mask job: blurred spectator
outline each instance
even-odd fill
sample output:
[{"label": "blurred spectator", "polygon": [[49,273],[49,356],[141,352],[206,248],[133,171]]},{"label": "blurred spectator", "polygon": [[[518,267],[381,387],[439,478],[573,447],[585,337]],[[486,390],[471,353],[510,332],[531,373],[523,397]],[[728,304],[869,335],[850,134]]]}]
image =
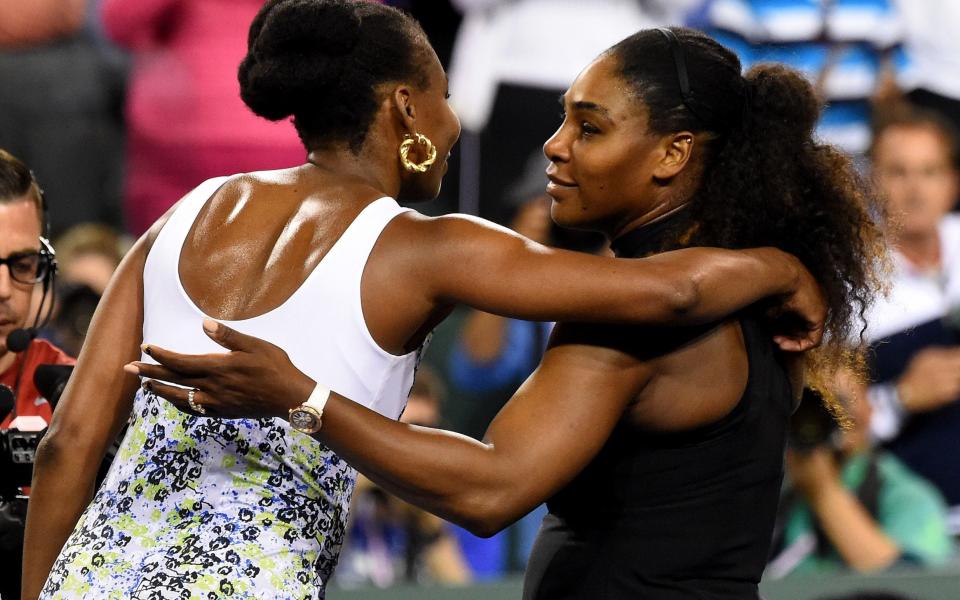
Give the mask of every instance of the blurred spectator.
[{"label": "blurred spectator", "polygon": [[[930,566],[944,563],[952,554],[952,543],[946,524],[947,510],[942,498],[932,485],[912,472],[891,454],[871,449],[869,428],[871,411],[864,386],[848,375],[839,382],[839,393],[852,420],[850,429],[845,431],[822,427],[822,435],[812,437],[816,422],[832,424],[831,417],[821,403],[818,395],[808,389],[794,420],[786,464],[789,484],[778,512],[778,525],[774,543],[775,554],[766,574],[773,578],[794,573],[822,573],[844,570],[872,572],[903,564]],[[819,419],[810,413],[821,413]]]},{"label": "blurred spectator", "polygon": [[93,314],[115,270],[129,246],[129,240],[107,225],[92,223],[75,225],[57,240],[58,280],[57,298],[53,320],[43,334],[71,355],[78,355],[85,339]]},{"label": "blurred spectator", "polygon": [[957,28],[960,23],[960,4],[954,0],[897,0],[897,5],[903,17],[904,27],[904,43],[907,61],[898,76],[898,83],[906,91],[911,102],[939,112],[953,123],[955,129],[960,130],[960,39],[957,35]]},{"label": "blurred spectator", "polygon": [[952,508],[951,530],[960,533],[960,436],[960,324],[957,317],[960,306],[960,216],[949,213],[957,198],[956,140],[948,124],[938,114],[905,109],[886,115],[878,127],[871,153],[874,179],[890,213],[894,265],[891,292],[867,314],[867,336],[871,346],[872,387],[869,394],[875,409],[872,425],[874,435],[911,468],[935,484]]},{"label": "blurred spectator", "polygon": [[111,277],[130,245],[130,241],[113,228],[102,224],[92,223],[83,223],[74,226],[56,240],[56,245],[60,279],[63,284],[73,285],[82,284],[87,286],[98,295],[102,295]]},{"label": "blurred spectator", "polygon": [[902,35],[902,22],[891,0],[712,0],[702,12],[697,24],[710,30],[711,35],[738,54],[745,70],[760,62],[784,63],[805,73],[828,103],[818,125],[818,136],[856,155],[865,152],[870,144],[870,99],[882,91],[892,82],[895,65],[903,63],[903,53],[897,45]]},{"label": "blurred spectator", "polygon": [[264,0],[102,0],[101,16],[106,33],[113,41],[132,52],[133,62],[126,111],[128,133],[127,176],[124,197],[127,225],[133,234],[140,234],[188,191],[202,181],[221,174],[286,167],[303,163],[306,158],[293,130],[284,122],[274,123],[256,117],[241,102],[236,70],[246,52],[247,29]]},{"label": "blurred spectator", "polygon": [[557,96],[566,89],[580,71],[609,46],[642,28],[681,23],[687,10],[702,0],[550,0],[451,0],[465,15],[457,38],[449,70],[451,102],[460,117],[464,131],[460,142],[461,169],[460,210],[506,223],[510,211],[501,204],[506,187],[522,173],[526,158],[543,143],[559,125]]},{"label": "blurred spectator", "polygon": [[[439,518],[389,495],[363,476],[359,474],[352,506],[348,531],[335,576],[335,583],[343,588],[370,585],[383,588],[402,582],[464,584],[472,579],[470,567],[462,551],[452,525]],[[441,401],[443,396],[442,386],[436,376],[422,365],[418,372],[405,409],[400,421],[426,427],[439,427]]]},{"label": "blurred spectator", "polygon": [[31,45],[69,36],[77,32],[84,22],[87,0],[31,0],[27,2],[8,2],[0,3],[0,47],[11,48]]},{"label": "blurred spectator", "polygon": [[52,231],[56,234],[75,222],[100,221],[119,225],[119,209],[122,172],[122,126],[119,109],[123,92],[124,66],[99,43],[93,18],[96,2],[80,0],[8,0],[0,3],[0,125],[0,144],[29,164],[44,184],[50,210]]},{"label": "blurred spectator", "polygon": [[94,313],[101,298],[102,294],[96,292],[85,284],[67,284],[58,286],[56,311],[51,323],[44,329],[43,336],[57,345],[70,355],[78,356],[83,345]]}]

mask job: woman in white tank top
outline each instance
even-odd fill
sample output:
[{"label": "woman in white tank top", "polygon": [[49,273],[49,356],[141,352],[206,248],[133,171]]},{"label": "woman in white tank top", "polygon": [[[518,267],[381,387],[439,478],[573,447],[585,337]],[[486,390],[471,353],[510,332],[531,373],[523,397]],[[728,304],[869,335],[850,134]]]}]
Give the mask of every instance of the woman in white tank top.
[{"label": "woman in white tank top", "polygon": [[[445,101],[446,76],[418,24],[398,11],[373,3],[332,0],[270,0],[251,26],[249,52],[240,69],[241,94],[254,112],[272,120],[292,118],[309,153],[308,164],[295,168],[215,179],[199,185],[135,245],[118,270],[97,311],[76,370],[38,453],[27,531],[24,582],[26,598],[323,598],[341,542],[355,473],[337,455],[276,417],[221,420],[183,413],[139,387],[139,379],[122,371],[126,362],[151,359],[139,349],[143,339],[185,353],[221,352],[199,327],[206,316],[281,346],[300,371],[393,420],[399,416],[429,332],[459,303],[517,318],[645,323],[700,322],[717,318],[769,295],[796,295],[806,274],[793,258],[773,250],[736,252],[693,249],[647,261],[617,260],[551,250],[481,220],[460,216],[429,218],[399,207],[397,200],[425,200],[437,196],[449,152],[459,136],[459,123]],[[106,480],[94,496],[93,480],[105,449],[127,421],[130,427]],[[700,297],[698,290],[732,278],[745,282],[712,297]],[[277,374],[260,366],[253,376],[268,381]],[[815,299],[805,305],[813,315],[821,308]]]}]

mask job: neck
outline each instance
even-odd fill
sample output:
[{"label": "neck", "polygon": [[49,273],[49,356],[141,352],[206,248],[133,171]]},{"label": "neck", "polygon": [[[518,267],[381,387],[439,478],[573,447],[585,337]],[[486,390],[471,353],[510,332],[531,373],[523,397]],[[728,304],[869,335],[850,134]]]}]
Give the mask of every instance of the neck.
[{"label": "neck", "polygon": [[911,235],[899,234],[893,241],[896,248],[914,265],[921,268],[939,267],[941,256],[939,231],[934,231]]},{"label": "neck", "polygon": [[376,189],[385,195],[396,198],[400,190],[400,177],[397,169],[390,169],[385,166],[393,164],[382,157],[370,156],[366,144],[364,150],[356,155],[346,148],[326,149],[317,149],[310,151],[307,158],[308,162],[323,171],[345,178],[355,180],[359,183]]},{"label": "neck", "polygon": [[635,217],[604,233],[611,241],[639,228],[670,216],[682,210],[688,206],[689,202],[685,201],[677,202],[666,201],[659,203],[649,210],[641,215]]}]

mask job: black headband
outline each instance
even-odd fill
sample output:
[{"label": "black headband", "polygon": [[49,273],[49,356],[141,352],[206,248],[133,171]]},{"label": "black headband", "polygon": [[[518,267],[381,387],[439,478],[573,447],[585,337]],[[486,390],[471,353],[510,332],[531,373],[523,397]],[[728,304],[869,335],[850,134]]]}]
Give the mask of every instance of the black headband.
[{"label": "black headband", "polygon": [[668,28],[662,27],[656,28],[666,39],[672,53],[674,61],[683,103],[690,112],[705,125],[706,121],[702,118],[692,106],[693,98],[693,94],[690,87],[689,77],[684,52],[681,42],[675,32]]}]

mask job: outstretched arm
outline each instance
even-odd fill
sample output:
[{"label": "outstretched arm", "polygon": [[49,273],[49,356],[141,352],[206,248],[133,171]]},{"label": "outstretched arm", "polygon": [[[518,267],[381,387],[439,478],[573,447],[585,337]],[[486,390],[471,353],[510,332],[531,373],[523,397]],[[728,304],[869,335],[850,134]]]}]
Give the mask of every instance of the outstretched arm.
[{"label": "outstretched arm", "polygon": [[95,477],[107,447],[115,439],[131,411],[131,401],[138,383],[136,378],[122,372],[122,365],[139,357],[139,345],[142,334],[142,271],[146,254],[145,241],[141,239],[125,257],[98,306],[76,368],[54,413],[52,423],[37,450],[25,536],[22,599],[36,599],[55,560],[82,512],[92,497]]},{"label": "outstretched arm", "polygon": [[422,288],[434,305],[463,303],[486,312],[527,320],[670,325],[695,325],[718,320],[767,297],[779,297],[784,309],[797,315],[802,323],[800,330],[778,340],[784,350],[805,350],[819,343],[826,308],[818,285],[797,259],[772,247],[737,251],[711,248],[687,248],[642,259],[615,259],[549,248],[485,221],[457,215],[437,218],[413,217],[398,220],[386,229],[366,270],[378,260],[381,268],[406,273],[411,287]]},{"label": "outstretched arm", "polygon": [[[649,378],[648,368],[604,339],[594,339],[580,331],[571,335],[569,326],[559,325],[542,363],[493,421],[482,443],[456,433],[398,423],[334,393],[327,404],[318,438],[387,491],[482,535],[492,535],[546,499],[572,479],[600,449],[630,401],[635,398]],[[245,377],[233,377],[250,365],[244,365],[245,355],[271,355],[275,366],[289,362],[282,350],[268,343],[219,325],[210,337],[234,351],[222,356],[187,357],[152,346],[148,353],[160,363],[195,373],[204,362],[220,359],[218,372],[200,380],[175,374],[160,366],[134,363],[139,374],[202,389],[197,397],[211,417],[251,416],[286,417],[289,409],[305,401],[315,383],[298,372],[261,372],[255,376],[269,378],[294,376],[299,395],[283,398],[271,394],[271,399],[251,399]],[[150,388],[188,413],[185,390],[150,380]]]}]

